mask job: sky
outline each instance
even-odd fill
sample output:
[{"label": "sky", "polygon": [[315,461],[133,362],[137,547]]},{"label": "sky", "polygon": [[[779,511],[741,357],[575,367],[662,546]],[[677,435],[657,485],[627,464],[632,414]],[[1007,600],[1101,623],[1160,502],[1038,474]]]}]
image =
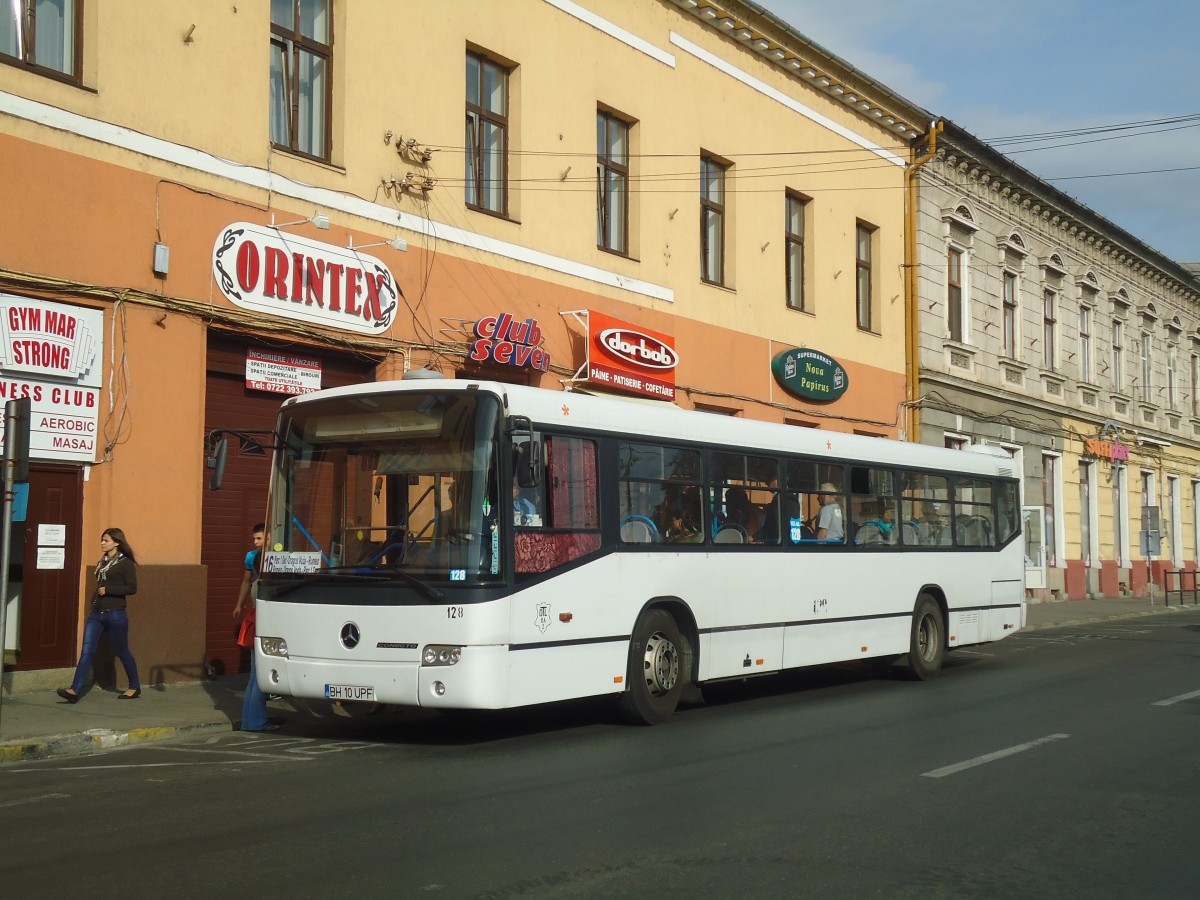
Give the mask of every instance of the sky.
[{"label": "sky", "polygon": [[[1015,162],[1168,257],[1178,261],[1200,261],[1200,4],[1194,0],[1003,0],[857,0],[849,4],[815,0],[757,0],[793,28],[936,117],[943,117],[1005,153]],[[1128,125],[1120,130],[1018,141],[1014,137]]]}]

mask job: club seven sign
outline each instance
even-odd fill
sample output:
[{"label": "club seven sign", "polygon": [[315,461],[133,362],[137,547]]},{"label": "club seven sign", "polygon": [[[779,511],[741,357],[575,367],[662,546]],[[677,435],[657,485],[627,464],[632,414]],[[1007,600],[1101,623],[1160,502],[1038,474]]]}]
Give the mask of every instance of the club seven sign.
[{"label": "club seven sign", "polygon": [[[0,401],[30,397],[32,412],[30,446],[31,458],[61,462],[94,462],[96,458],[103,340],[103,311],[5,294],[0,294]],[[3,417],[0,417],[0,436],[3,430]]]},{"label": "club seven sign", "polygon": [[818,351],[807,349],[793,349],[779,352],[772,361],[771,367],[776,380],[784,389],[797,396],[814,401],[825,402],[836,400],[845,393],[849,385],[848,376],[841,364],[834,359]]},{"label": "club seven sign", "polygon": [[212,272],[222,293],[237,306],[270,316],[291,319],[358,333],[381,335],[389,329],[395,316],[399,290],[389,270],[377,258],[349,248],[343,248],[245,222],[235,222],[221,231],[213,247]]}]

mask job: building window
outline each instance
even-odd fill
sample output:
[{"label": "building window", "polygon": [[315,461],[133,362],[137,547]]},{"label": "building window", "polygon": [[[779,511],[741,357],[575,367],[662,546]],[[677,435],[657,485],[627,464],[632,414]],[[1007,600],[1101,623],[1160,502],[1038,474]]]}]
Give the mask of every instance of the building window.
[{"label": "building window", "polygon": [[1049,371],[1054,371],[1056,366],[1057,352],[1057,316],[1057,293],[1047,288],[1044,292],[1043,315],[1043,368]]},{"label": "building window", "polygon": [[703,281],[722,286],[725,282],[725,183],[727,168],[712,158],[705,157],[701,158],[700,188],[701,212],[700,218],[701,274]]},{"label": "building window", "polygon": [[1143,402],[1148,403],[1152,401],[1151,391],[1152,387],[1152,364],[1151,360],[1152,344],[1152,336],[1147,332],[1142,332],[1140,344],[1141,358],[1141,386],[1140,395]]},{"label": "building window", "polygon": [[65,76],[78,82],[81,56],[81,3],[74,0],[7,0],[0,11],[0,57],[6,61],[19,62],[49,74]]},{"label": "building window", "polygon": [[947,449],[958,450],[965,450],[970,444],[970,440],[964,436],[951,434],[944,434],[944,445]]},{"label": "building window", "polygon": [[1094,513],[1093,506],[1094,477],[1095,465],[1089,461],[1081,461],[1079,468],[1080,508],[1079,522],[1080,532],[1080,544],[1082,560],[1085,567],[1093,567],[1093,542],[1092,538]]},{"label": "building window", "polygon": [[1173,344],[1168,347],[1167,372],[1167,397],[1169,409],[1174,410],[1177,408],[1177,376],[1176,372],[1177,360],[1177,347]]},{"label": "building window", "polygon": [[873,301],[872,248],[874,230],[869,226],[859,223],[856,229],[856,315],[858,329],[873,331]]},{"label": "building window", "polygon": [[271,0],[270,81],[270,134],[272,143],[278,147],[324,160],[330,158],[329,113],[332,95],[332,19],[329,0]]},{"label": "building window", "polygon": [[466,151],[465,202],[469,207],[498,215],[507,215],[508,96],[509,70],[493,60],[476,53],[468,53],[466,63]]},{"label": "building window", "polygon": [[1091,383],[1093,375],[1092,359],[1093,355],[1092,344],[1092,310],[1089,306],[1080,307],[1080,360],[1079,364],[1080,374],[1080,380],[1085,383]]},{"label": "building window", "polygon": [[1046,566],[1057,566],[1057,517],[1058,513],[1057,492],[1058,481],[1057,474],[1058,456],[1044,455],[1042,484],[1044,508],[1044,536],[1046,552]]},{"label": "building window", "polygon": [[1003,276],[1003,356],[1014,359],[1018,356],[1017,350],[1019,338],[1018,325],[1018,287],[1017,276],[1016,272],[1004,271]]},{"label": "building window", "polygon": [[807,311],[805,288],[805,217],[807,210],[807,199],[790,193],[786,197],[785,243],[786,249],[786,274],[787,306],[792,309]]},{"label": "building window", "polygon": [[1191,480],[1191,498],[1190,502],[1191,510],[1193,550],[1192,559],[1200,558],[1200,481]]},{"label": "building window", "polygon": [[1200,377],[1200,355],[1192,354],[1190,360],[1190,396],[1191,414],[1193,418],[1200,417]]},{"label": "building window", "polygon": [[1124,388],[1124,370],[1123,321],[1115,318],[1112,323],[1112,377],[1114,389],[1118,392],[1122,392]]},{"label": "building window", "polygon": [[963,250],[950,246],[947,257],[947,307],[949,339],[956,342],[964,342],[964,322],[966,318],[964,313]]},{"label": "building window", "polygon": [[608,112],[598,111],[597,116],[597,245],[602,249],[621,254],[628,254],[629,124]]}]

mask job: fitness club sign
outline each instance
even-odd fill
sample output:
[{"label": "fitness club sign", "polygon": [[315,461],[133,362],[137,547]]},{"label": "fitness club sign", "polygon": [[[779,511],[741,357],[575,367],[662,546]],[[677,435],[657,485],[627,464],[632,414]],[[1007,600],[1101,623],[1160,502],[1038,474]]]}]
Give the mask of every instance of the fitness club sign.
[{"label": "fitness club sign", "polygon": [[675,370],[679,360],[672,337],[593,311],[588,311],[589,346],[588,381],[611,389],[673,401],[675,397]]}]

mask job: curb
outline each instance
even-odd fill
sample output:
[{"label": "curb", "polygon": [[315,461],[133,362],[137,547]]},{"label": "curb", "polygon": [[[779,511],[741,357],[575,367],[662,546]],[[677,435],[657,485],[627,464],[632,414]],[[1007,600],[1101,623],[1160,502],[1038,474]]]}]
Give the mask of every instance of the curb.
[{"label": "curb", "polygon": [[160,726],[136,728],[125,732],[106,729],[90,729],[82,732],[8,741],[0,744],[0,765],[61,757],[85,755],[100,750],[169,740],[193,733],[215,732],[219,733],[237,730],[240,723],[225,721],[171,726]]},{"label": "curb", "polygon": [[1141,610],[1129,611],[1100,616],[1093,615],[1082,618],[1059,621],[1034,625],[1028,624],[1019,630],[1023,632],[1038,631],[1053,628],[1084,625],[1093,623],[1145,617],[1167,613],[1175,613],[1188,610],[1186,606],[1161,606]]}]

